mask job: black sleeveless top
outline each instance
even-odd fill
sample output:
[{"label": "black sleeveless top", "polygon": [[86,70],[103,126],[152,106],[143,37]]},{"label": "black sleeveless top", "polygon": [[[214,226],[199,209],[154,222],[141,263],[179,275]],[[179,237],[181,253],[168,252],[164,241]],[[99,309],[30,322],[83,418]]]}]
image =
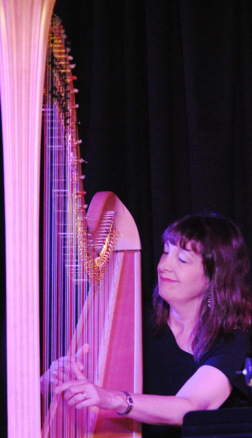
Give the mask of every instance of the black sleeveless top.
[{"label": "black sleeveless top", "polygon": [[[144,355],[144,393],[160,395],[175,395],[184,384],[195,372],[201,365],[211,365],[221,370],[228,378],[233,387],[231,394],[222,407],[248,406],[251,401],[251,392],[249,387],[247,387],[244,376],[236,373],[244,368],[245,358],[250,356],[250,342],[249,335],[240,330],[235,330],[234,336],[227,342],[221,340],[206,354],[201,359],[199,364],[195,363],[193,355],[182,350],[177,344],[174,336],[168,325],[167,325],[163,334],[156,338],[153,333],[151,324],[147,318],[144,327],[143,335]],[[180,437],[180,427],[174,426],[156,426],[143,424],[143,438],[176,438]]]}]

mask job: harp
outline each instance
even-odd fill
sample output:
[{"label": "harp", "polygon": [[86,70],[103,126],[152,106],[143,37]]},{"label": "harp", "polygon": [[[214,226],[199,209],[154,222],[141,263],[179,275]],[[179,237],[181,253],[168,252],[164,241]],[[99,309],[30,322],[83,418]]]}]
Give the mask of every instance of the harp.
[{"label": "harp", "polygon": [[[53,39],[64,46],[65,36],[61,24],[57,22],[53,32],[51,26],[49,46],[47,41],[54,1],[46,0],[0,0],[1,28],[0,38],[1,62],[0,71],[3,130],[6,236],[7,292],[7,382],[8,404],[8,438],[40,437],[42,424],[42,437],[117,437],[140,436],[139,425],[127,418],[122,419],[108,412],[90,409],[78,414],[67,411],[60,400],[55,400],[53,395],[48,394],[41,411],[39,379],[40,374],[39,327],[39,209],[41,114],[47,45],[49,49],[47,86],[51,80],[52,88],[43,106],[45,133],[45,139],[50,145],[45,151],[45,181],[44,187],[45,197],[45,244],[44,253],[47,259],[44,266],[45,293],[50,292],[44,299],[44,341],[50,345],[49,352],[44,354],[44,369],[48,368],[50,362],[61,355],[74,356],[79,347],[86,343],[90,344],[90,352],[82,359],[89,378],[98,384],[141,393],[141,326],[140,279],[140,241],[134,222],[128,211],[112,192],[97,193],[86,212],[78,134],[75,128],[77,123],[70,55],[67,50],[56,56],[50,48]],[[66,80],[65,101],[62,97],[63,79]],[[49,332],[58,335],[58,342],[48,337]],[[64,59],[63,71],[55,73]],[[60,323],[60,312],[63,308],[64,322]],[[99,301],[103,295],[107,297],[107,302]],[[60,83],[60,91],[55,89],[56,82]],[[67,133],[62,132],[62,125],[66,125]],[[63,110],[59,110],[58,101],[63,105]],[[58,143],[62,138],[63,146]],[[66,102],[70,105],[67,111]]]}]

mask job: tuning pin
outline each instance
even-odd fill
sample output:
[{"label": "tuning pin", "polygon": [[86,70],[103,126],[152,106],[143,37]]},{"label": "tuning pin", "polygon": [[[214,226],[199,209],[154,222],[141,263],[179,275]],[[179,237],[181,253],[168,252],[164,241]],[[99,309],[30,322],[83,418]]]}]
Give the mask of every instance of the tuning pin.
[{"label": "tuning pin", "polygon": [[79,163],[86,163],[87,165],[87,161],[86,161],[82,158],[81,158],[76,161]]},{"label": "tuning pin", "polygon": [[78,141],[77,139],[74,143],[75,146],[79,144],[82,144],[82,140],[80,138]]},{"label": "tuning pin", "polygon": [[81,175],[80,174],[79,179],[84,180],[85,179],[85,175]]},{"label": "tuning pin", "polygon": [[70,64],[70,68],[73,69],[76,67],[76,64]]},{"label": "tuning pin", "polygon": [[81,191],[76,192],[76,196],[79,197],[83,196],[87,193],[83,190]]}]

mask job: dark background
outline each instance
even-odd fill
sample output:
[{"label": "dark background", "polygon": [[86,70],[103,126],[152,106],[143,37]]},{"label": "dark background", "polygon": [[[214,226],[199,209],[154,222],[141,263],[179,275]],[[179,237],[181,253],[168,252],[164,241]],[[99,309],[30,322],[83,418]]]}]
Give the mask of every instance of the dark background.
[{"label": "dark background", "polygon": [[79,92],[76,98],[79,104],[80,136],[83,142],[82,154],[89,164],[83,168],[86,175],[85,185],[87,203],[98,190],[111,190],[116,193],[133,215],[140,233],[143,250],[143,296],[149,298],[155,281],[155,267],[160,254],[160,237],[169,222],[187,213],[210,210],[230,216],[241,227],[252,250],[252,119],[252,2],[248,0],[141,0],[86,0],[75,6],[68,0],[57,0],[55,11],[61,18],[71,43]]},{"label": "dark background", "polygon": [[[89,163],[84,166],[86,198],[88,204],[97,191],[108,190],[115,192],[134,217],[140,234],[142,245],[142,267],[143,301],[149,300],[156,280],[156,266],[161,250],[161,235],[168,223],[177,218],[188,213],[210,210],[229,216],[241,227],[252,255],[252,108],[252,0],[85,0],[77,2],[70,0],[56,0],[55,12],[61,18],[72,47],[71,53],[76,64],[74,72],[77,76],[76,87],[80,89],[76,97],[79,106],[80,136],[82,140],[82,156]],[[1,251],[1,276],[3,288],[1,306],[1,381],[5,382],[4,249],[2,244]],[[2,235],[4,226],[4,211],[1,210],[1,223]],[[0,427],[5,428],[1,413]],[[4,412],[5,396],[2,403]]]}]

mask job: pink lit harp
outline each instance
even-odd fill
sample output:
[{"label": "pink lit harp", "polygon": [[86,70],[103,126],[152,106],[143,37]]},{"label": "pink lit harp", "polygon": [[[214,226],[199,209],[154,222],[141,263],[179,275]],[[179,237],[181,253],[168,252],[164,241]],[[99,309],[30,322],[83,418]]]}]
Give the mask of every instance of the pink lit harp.
[{"label": "pink lit harp", "polygon": [[142,366],[141,361],[140,243],[138,233],[131,215],[117,197],[111,192],[97,193],[86,212],[77,125],[75,97],[71,60],[62,25],[56,17],[50,25],[54,0],[0,0],[1,27],[0,36],[1,64],[0,68],[2,121],[3,128],[7,281],[7,346],[8,438],[65,437],[140,437],[140,425],[127,418],[122,418],[110,412],[94,408],[77,411],[68,409],[60,398],[55,397],[52,391],[45,392],[41,401],[39,381],[40,370],[39,323],[39,209],[41,113],[43,99],[44,152],[43,191],[44,200],[43,219],[44,227],[43,250],[44,255],[43,274],[43,372],[49,369],[51,362],[61,356],[68,356],[73,359],[83,345],[89,344],[90,350],[82,358],[87,376],[96,383],[108,387],[141,393]]}]

